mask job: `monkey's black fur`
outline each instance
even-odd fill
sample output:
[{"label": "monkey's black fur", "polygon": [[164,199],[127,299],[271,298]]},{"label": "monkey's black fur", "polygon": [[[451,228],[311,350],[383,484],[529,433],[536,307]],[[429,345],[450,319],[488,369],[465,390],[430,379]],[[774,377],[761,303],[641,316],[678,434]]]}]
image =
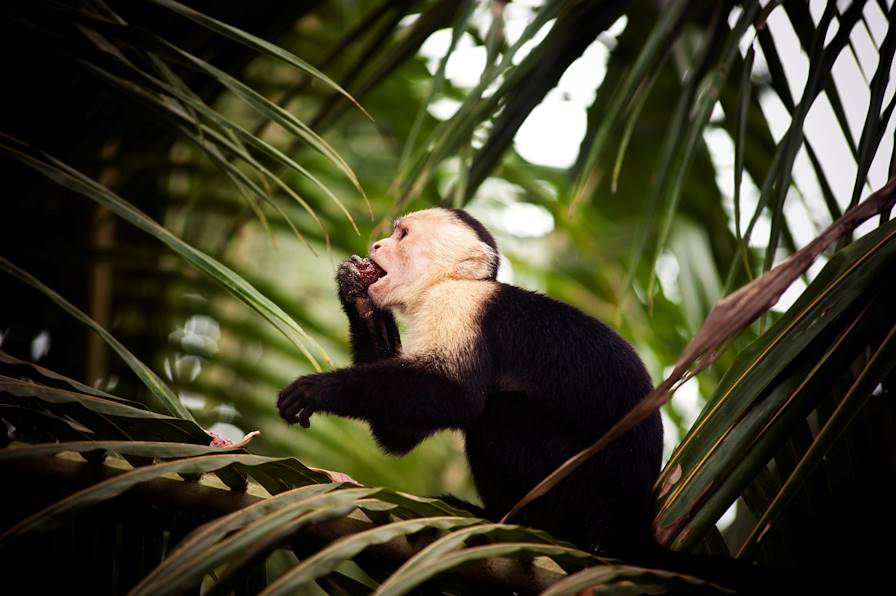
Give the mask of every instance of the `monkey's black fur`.
[{"label": "monkey's black fur", "polygon": [[[466,429],[466,449],[474,480],[489,513],[501,517],[526,493],[572,455],[592,444],[652,388],[647,372],[632,347],[608,327],[569,305],[508,285],[501,285],[483,315],[483,360],[488,361],[488,377],[500,379],[509,373],[514,379],[509,391],[494,391],[487,395],[481,416]],[[621,555],[638,550],[653,540],[650,525],[654,511],[652,489],[660,468],[662,449],[662,424],[657,412],[584,464],[552,490],[523,509],[514,521],[539,527],[590,550]]]},{"label": "monkey's black fur", "polygon": [[[523,495],[567,459],[596,440],[652,388],[648,374],[632,347],[607,326],[562,302],[501,283],[482,312],[480,341],[466,364],[461,382],[438,373],[431,362],[396,359],[400,349],[397,326],[389,311],[371,306],[366,318],[359,313],[356,301],[364,296],[347,263],[339,271],[340,298],[349,320],[355,367],[301,378],[280,394],[280,412],[287,420],[305,422],[315,410],[368,421],[378,443],[390,453],[405,454],[431,433],[451,427],[465,432],[467,459],[487,517],[497,519],[507,512]],[[662,427],[658,411],[571,474],[547,494],[523,509],[513,521],[538,527],[589,550],[621,556],[652,546],[653,484],[659,471],[662,448]]]},{"label": "monkey's black fur", "polygon": [[[611,329],[577,309],[534,292],[494,282],[498,264],[496,241],[482,224],[461,210],[448,210],[495,251],[486,283],[496,283],[495,290],[481,307],[478,336],[473,351],[458,355],[458,370],[450,376],[434,357],[401,357],[401,342],[393,314],[372,304],[359,277],[356,256],[342,265],[337,275],[340,300],[349,320],[354,367],[300,378],[280,393],[278,405],[282,418],[307,426],[311,415],[318,411],[367,420],[376,440],[387,452],[404,455],[430,434],[443,429],[460,429],[465,435],[467,457],[484,509],[450,496],[441,496],[452,505],[496,521],[532,488],[566,460],[598,439],[652,388],[648,374],[632,347]],[[522,509],[511,521],[540,528],[590,551],[622,558],[633,563],[696,575],[745,593],[762,593],[767,585],[787,586],[790,578],[743,561],[689,555],[664,549],[654,540],[651,523],[654,512],[653,486],[660,469],[663,430],[658,410],[574,471],[550,491]]]}]

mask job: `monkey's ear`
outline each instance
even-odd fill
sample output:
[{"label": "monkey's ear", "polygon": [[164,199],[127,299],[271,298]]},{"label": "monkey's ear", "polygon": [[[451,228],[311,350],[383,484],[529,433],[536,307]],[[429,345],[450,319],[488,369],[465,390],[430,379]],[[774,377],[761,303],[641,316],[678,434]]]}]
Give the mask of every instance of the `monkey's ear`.
[{"label": "monkey's ear", "polygon": [[455,268],[455,276],[460,279],[482,280],[495,278],[496,268],[494,265],[498,258],[494,250],[489,246],[483,242],[478,242],[465,252],[466,256]]}]

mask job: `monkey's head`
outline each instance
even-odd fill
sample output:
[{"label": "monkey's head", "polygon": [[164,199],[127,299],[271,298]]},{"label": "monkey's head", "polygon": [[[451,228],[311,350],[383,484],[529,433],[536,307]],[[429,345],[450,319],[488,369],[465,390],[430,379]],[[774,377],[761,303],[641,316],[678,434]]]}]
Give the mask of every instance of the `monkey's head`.
[{"label": "monkey's head", "polygon": [[368,288],[368,296],[380,307],[412,305],[424,290],[442,281],[452,279],[479,280],[494,280],[497,274],[499,259],[497,246],[493,237],[481,223],[464,211],[457,209],[435,208],[408,214],[397,221],[392,235],[376,242],[370,247],[370,259],[387,273]]}]

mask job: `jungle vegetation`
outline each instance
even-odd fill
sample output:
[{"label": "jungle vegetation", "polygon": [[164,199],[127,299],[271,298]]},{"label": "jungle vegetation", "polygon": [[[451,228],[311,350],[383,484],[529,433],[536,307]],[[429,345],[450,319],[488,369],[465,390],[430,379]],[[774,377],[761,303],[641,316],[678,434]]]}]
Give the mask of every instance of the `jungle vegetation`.
[{"label": "jungle vegetation", "polygon": [[[479,520],[425,495],[453,493],[475,500],[457,434],[442,433],[400,460],[380,454],[364,425],[319,415],[310,430],[290,428],[275,415],[276,392],[298,375],[348,364],[347,332],[332,278],[337,262],[365,248],[401,212],[437,205],[465,206],[494,230],[504,254],[501,277],[575,305],[613,326],[637,347],[657,383],[690,377],[663,407],[669,451],[657,492],[656,537],[672,549],[748,560],[815,579],[868,583],[886,575],[887,545],[894,534],[896,341],[896,256],[893,56],[896,49],[896,7],[891,0],[827,2],[652,0],[384,0],[215,2],[211,0],[10,0],[0,5],[0,38],[6,83],[0,139],[5,197],[0,212],[0,416],[2,420],[0,538],[4,585],[107,593],[400,594],[408,591],[572,594],[588,588],[613,593],[723,593],[725,589],[699,578],[598,558],[536,530]],[[786,260],[863,204],[865,224],[835,227],[811,258]],[[707,319],[714,305],[744,286],[783,299],[745,299]],[[546,160],[532,149],[557,137],[573,150]],[[232,440],[259,429],[248,444],[213,446],[207,429]],[[336,482],[322,470],[343,471],[359,484]],[[780,264],[790,275],[767,274]]]}]

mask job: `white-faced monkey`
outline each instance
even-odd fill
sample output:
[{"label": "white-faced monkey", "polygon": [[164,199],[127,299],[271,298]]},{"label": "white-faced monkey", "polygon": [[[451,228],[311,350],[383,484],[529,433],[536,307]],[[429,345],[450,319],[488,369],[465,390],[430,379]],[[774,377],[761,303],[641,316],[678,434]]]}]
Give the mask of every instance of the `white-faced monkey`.
[{"label": "white-faced monkey", "polygon": [[[398,220],[392,235],[372,244],[368,262],[355,256],[342,264],[337,275],[340,299],[349,320],[354,367],[301,377],[280,393],[278,407],[282,418],[308,426],[312,413],[324,412],[367,421],[377,442],[389,453],[404,455],[430,434],[443,429],[459,429],[464,433],[467,459],[485,509],[468,508],[496,520],[563,461],[595,441],[652,388],[650,378],[633,348],[610,328],[573,307],[544,296],[496,281],[499,257],[495,240],[482,224],[463,210],[435,208],[413,213]],[[584,464],[545,495],[525,507],[513,521],[543,529],[589,550],[616,555],[634,554],[652,544],[653,486],[659,471],[662,447],[662,424],[657,412]],[[406,319],[408,330],[402,341],[390,308]]]}]

